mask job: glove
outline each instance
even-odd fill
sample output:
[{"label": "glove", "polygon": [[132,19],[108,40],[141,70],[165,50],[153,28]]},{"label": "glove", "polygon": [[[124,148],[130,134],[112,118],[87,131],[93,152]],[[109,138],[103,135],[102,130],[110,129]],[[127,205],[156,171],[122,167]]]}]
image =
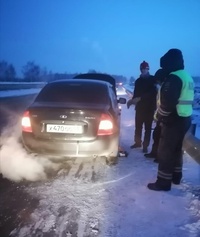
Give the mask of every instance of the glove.
[{"label": "glove", "polygon": [[127,107],[129,110],[129,107],[133,104],[133,100],[131,99],[127,101]]},{"label": "glove", "polygon": [[136,105],[141,99],[141,97],[137,97],[133,99],[131,100],[133,100],[133,104]]},{"label": "glove", "polygon": [[136,97],[136,98],[128,100],[127,105],[128,110],[131,105],[136,105],[141,99],[141,97]]}]

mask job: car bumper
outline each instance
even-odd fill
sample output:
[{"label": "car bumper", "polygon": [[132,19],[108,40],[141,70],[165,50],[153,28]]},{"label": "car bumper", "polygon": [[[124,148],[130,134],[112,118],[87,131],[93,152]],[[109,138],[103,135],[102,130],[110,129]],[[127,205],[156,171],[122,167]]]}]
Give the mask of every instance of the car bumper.
[{"label": "car bumper", "polygon": [[22,136],[22,140],[23,144],[25,147],[29,152],[33,152],[39,154],[43,154],[56,156],[73,158],[82,157],[100,157],[98,156],[105,157],[116,157],[118,154],[119,141],[119,137],[117,134],[113,135],[105,136],[99,136],[97,139],[90,141],[85,142],[81,141],[68,141],[58,140],[60,141],[54,140],[41,140],[37,139],[30,133],[23,133]]}]

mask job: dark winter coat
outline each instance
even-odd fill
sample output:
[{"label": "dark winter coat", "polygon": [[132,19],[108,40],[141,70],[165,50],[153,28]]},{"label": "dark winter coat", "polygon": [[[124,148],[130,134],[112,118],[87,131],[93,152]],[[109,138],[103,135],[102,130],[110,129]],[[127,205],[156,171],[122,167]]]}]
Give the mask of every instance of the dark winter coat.
[{"label": "dark winter coat", "polygon": [[137,104],[135,107],[136,111],[140,111],[146,113],[155,111],[156,107],[156,101],[157,89],[155,84],[155,80],[153,76],[149,75],[145,77],[140,76],[135,82],[135,86],[133,94],[133,99],[137,97],[141,97],[141,99]]},{"label": "dark winter coat", "polygon": [[160,93],[160,99],[161,103],[160,107],[160,111],[158,110],[157,118],[161,121],[167,124],[178,123],[181,119],[181,118],[177,113],[176,106],[178,103],[182,88],[182,81],[179,77],[175,75],[170,73],[175,71],[184,69],[184,62],[183,58],[182,53],[180,50],[176,49],[170,49],[160,60],[160,66],[161,66],[163,70],[165,70],[167,75],[166,79],[162,85]]}]

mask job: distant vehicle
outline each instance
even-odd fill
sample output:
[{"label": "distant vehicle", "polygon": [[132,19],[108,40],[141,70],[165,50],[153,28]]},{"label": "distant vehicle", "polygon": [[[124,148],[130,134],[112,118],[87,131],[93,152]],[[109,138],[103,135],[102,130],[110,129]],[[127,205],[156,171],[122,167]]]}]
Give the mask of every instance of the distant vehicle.
[{"label": "distant vehicle", "polygon": [[123,83],[121,82],[117,83],[116,84],[116,92],[117,96],[127,95],[126,90],[123,86]]},{"label": "distant vehicle", "polygon": [[49,155],[54,158],[79,158],[94,157],[105,158],[109,164],[115,163],[118,157],[118,153],[120,129],[120,110],[118,104],[126,104],[126,98],[120,98],[118,100],[114,90],[113,85],[105,81],[89,79],[69,79],[67,80],[55,81],[45,85],[33,102],[24,113],[22,120],[22,141],[25,148],[30,152]]},{"label": "distant vehicle", "polygon": [[118,82],[117,81],[116,86],[122,86],[124,84],[122,82]]}]

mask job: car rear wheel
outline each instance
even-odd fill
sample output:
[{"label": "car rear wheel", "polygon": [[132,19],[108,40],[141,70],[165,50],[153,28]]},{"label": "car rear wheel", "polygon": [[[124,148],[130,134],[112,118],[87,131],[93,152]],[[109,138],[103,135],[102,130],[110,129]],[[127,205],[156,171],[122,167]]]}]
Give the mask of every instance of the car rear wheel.
[{"label": "car rear wheel", "polygon": [[110,166],[115,165],[118,163],[118,156],[114,157],[106,157],[106,164]]}]

